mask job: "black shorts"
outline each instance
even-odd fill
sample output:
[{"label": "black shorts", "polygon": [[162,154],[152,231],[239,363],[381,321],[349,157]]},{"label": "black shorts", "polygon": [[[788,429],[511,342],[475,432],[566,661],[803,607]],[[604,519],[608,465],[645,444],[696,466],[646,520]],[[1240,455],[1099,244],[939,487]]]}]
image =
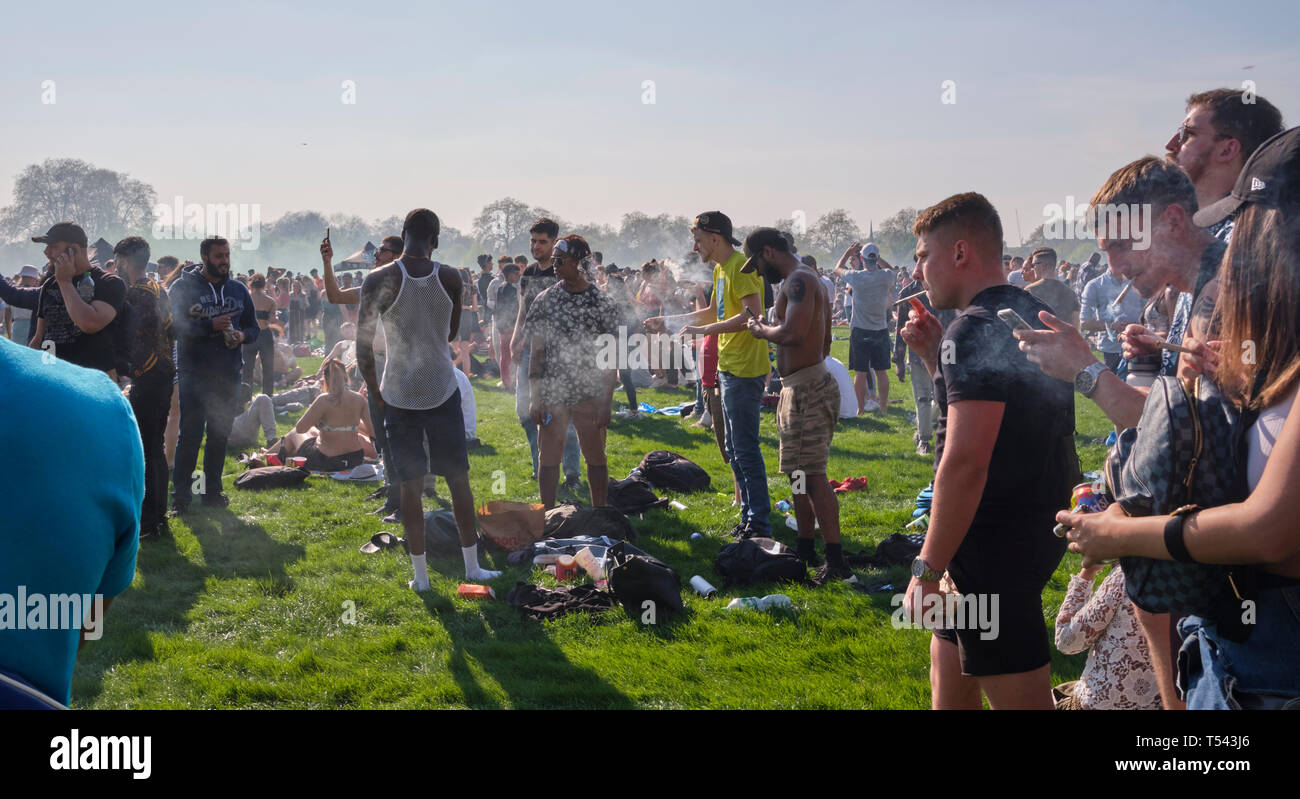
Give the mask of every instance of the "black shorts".
[{"label": "black shorts", "polygon": [[305,468],[309,471],[318,472],[333,472],[349,470],[354,468],[362,463],[365,457],[362,450],[335,456],[327,456],[320,452],[317,445],[317,437],[308,437],[298,448],[295,455],[306,458]]},{"label": "black shorts", "polygon": [[887,371],[890,366],[890,341],[888,329],[872,331],[860,328],[852,328],[850,338],[849,369],[855,371]]},{"label": "black shorts", "polygon": [[479,331],[477,314],[473,311],[468,311],[462,310],[458,335],[459,340],[467,342],[471,341],[473,336]]},{"label": "black shorts", "polygon": [[[947,569],[959,593],[968,599],[966,608],[974,608],[981,599],[996,622],[996,636],[986,637],[989,630],[969,621],[959,630],[935,630],[936,636],[958,646],[964,675],[978,677],[1032,671],[1050,662],[1050,647],[1042,603],[1042,592],[1059,564],[1068,543],[1053,536],[1054,514],[1050,511],[1025,511],[1027,524],[1014,528],[972,527]],[[995,615],[992,599],[995,595],[997,599]]]},{"label": "black shorts", "polygon": [[449,477],[467,473],[469,469],[465,428],[459,388],[449,399],[436,408],[428,410],[414,410],[398,408],[390,405],[385,408],[384,423],[393,468],[399,481],[418,479],[429,473]]}]

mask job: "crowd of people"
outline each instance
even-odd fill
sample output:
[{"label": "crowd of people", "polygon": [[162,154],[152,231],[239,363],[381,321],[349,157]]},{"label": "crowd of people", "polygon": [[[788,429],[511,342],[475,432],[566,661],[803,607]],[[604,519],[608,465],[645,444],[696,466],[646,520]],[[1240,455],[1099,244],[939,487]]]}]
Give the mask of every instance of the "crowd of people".
[{"label": "crowd of people", "polygon": [[[548,509],[580,487],[583,461],[592,504],[607,504],[606,437],[619,391],[636,417],[638,385],[694,389],[686,417],[712,433],[734,479],[736,539],[770,535],[773,514],[760,423],[765,398],[776,397],[779,472],[791,480],[798,554],[819,584],[855,578],[843,555],[837,496],[827,476],[832,441],[840,418],[889,412],[891,363],[900,385],[911,373],[916,452],[935,461],[929,522],[904,600],[913,619],[942,596],[998,597],[999,633],[951,622],[932,625],[930,681],[935,708],[1183,708],[1258,707],[1300,703],[1300,534],[1287,517],[1285,494],[1300,467],[1300,421],[1287,419],[1300,381],[1300,129],[1284,130],[1281,113],[1262,97],[1224,88],[1193,95],[1163,158],[1145,156],[1117,169],[1093,195],[1090,208],[1148,207],[1151,228],[1115,230],[1094,217],[1099,252],[1073,265],[1045,245],[1022,257],[1006,254],[1000,215],[978,192],[951,195],[917,215],[912,268],[894,267],[873,242],[855,242],[825,271],[784,231],[761,227],[740,241],[727,214],[709,210],[692,218],[692,253],[624,270],[546,217],[530,227],[530,257],[481,254],[477,273],[435,261],[441,222],[431,209],[415,209],[383,243],[364,278],[335,274],[329,235],[320,244],[321,270],[233,274],[229,243],[215,236],[200,243],[198,264],[158,257],[136,236],[118,242],[110,265],[90,262],[84,229],[59,222],[41,237],[47,267],[23,266],[14,283],[0,279],[7,341],[0,348],[13,397],[32,397],[77,419],[57,432],[9,431],[10,439],[94,431],[93,461],[116,441],[109,474],[59,509],[19,508],[44,525],[100,537],[79,561],[76,584],[112,596],[128,586],[138,541],[167,535],[167,515],[187,515],[193,501],[224,508],[222,469],[230,446],[305,459],[308,469],[339,472],[378,459],[386,479],[378,512],[403,524],[416,591],[429,590],[422,505],[431,474],[446,479],[469,580],[498,577],[480,565],[468,450],[473,438],[471,374],[499,376],[498,387],[513,392],[541,503]],[[1239,413],[1241,488],[1230,505],[1202,509],[1186,501],[1170,515],[1128,516],[1118,500],[1098,514],[1064,510],[1083,477],[1075,447],[1076,393],[1096,404],[1120,435],[1139,427],[1155,384],[1169,378],[1188,386],[1211,380]],[[1143,611],[1117,557],[1233,566],[1235,605],[1206,614]],[[1042,594],[1068,548],[1085,556],[1056,619],[1056,645],[1063,653],[1090,651],[1082,677],[1053,696]],[[76,635],[0,661],[0,669],[66,701]],[[616,365],[601,360],[597,340],[628,340],[632,332],[653,352],[665,341],[685,341],[692,359],[636,364],[625,344]],[[295,360],[317,332],[325,342],[320,372],[304,380]],[[29,553],[0,559],[0,586],[25,565],[44,576],[55,568]],[[829,356],[836,324],[848,326],[848,367]],[[276,411],[302,411],[292,432],[276,436]],[[49,438],[31,451],[67,452]],[[1245,630],[1228,617],[1250,613]]]}]

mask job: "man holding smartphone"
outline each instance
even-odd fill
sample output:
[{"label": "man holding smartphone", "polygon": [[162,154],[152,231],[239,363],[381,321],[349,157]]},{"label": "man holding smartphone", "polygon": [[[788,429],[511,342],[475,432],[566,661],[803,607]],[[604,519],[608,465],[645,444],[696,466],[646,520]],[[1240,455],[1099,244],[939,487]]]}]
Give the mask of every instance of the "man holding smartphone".
[{"label": "man holding smartphone", "polygon": [[126,284],[118,277],[90,265],[87,254],[87,237],[82,227],[70,222],[53,225],[45,235],[33,238],[34,242],[46,244],[44,255],[54,267],[54,273],[44,282],[35,315],[36,329],[30,346],[50,351],[54,356],[84,367],[103,371],[115,379],[115,354],[110,327],[126,299]]},{"label": "man holding smartphone", "polygon": [[935,629],[931,644],[932,705],[936,709],[980,709],[982,693],[993,708],[1053,708],[1050,680],[1050,651],[1041,602],[1042,591],[1065,551],[1065,541],[1053,536],[1055,510],[1065,507],[1080,472],[1073,442],[1074,412],[1072,384],[1048,377],[1027,360],[998,312],[1008,308],[1034,326],[1046,304],[1024,291],[1007,284],[1001,269],[1002,226],[996,211],[983,195],[968,193],[950,197],[920,214],[913,228],[918,237],[915,278],[923,283],[935,309],[963,309],[944,331],[936,317],[922,307],[903,328],[903,337],[933,375],[939,410],[932,519],[903,604],[911,619],[919,620],[938,598],[940,579],[946,571],[966,601],[997,602],[997,631],[991,636],[971,624]]}]

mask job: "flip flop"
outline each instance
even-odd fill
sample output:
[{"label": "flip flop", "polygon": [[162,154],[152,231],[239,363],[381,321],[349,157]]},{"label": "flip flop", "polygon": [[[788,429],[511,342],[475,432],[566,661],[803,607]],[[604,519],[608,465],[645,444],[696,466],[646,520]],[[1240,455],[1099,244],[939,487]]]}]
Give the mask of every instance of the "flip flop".
[{"label": "flip flop", "polygon": [[367,554],[393,548],[401,544],[405,549],[406,543],[404,539],[387,532],[380,532],[373,535],[368,542],[364,544],[360,547],[360,551]]}]

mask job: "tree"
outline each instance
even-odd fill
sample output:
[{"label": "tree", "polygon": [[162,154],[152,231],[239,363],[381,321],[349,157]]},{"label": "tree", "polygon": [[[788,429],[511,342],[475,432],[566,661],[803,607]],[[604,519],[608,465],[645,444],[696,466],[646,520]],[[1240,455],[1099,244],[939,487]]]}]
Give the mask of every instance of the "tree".
[{"label": "tree", "polygon": [[883,255],[892,265],[907,268],[913,261],[917,239],[912,229],[918,214],[918,209],[909,207],[900,210],[882,222],[881,226],[875,233],[875,240]]},{"label": "tree", "polygon": [[[618,235],[619,241],[618,258],[625,261],[625,265],[638,265],[648,260],[667,257],[679,258],[692,249],[693,243],[689,228],[690,223],[685,217],[663,214],[652,216],[638,211],[623,214]],[[606,251],[606,262],[610,260],[610,253]]]},{"label": "tree", "polygon": [[154,220],[155,192],[151,186],[122,173],[98,167],[78,159],[47,159],[43,163],[26,166],[15,180],[12,204],[0,211],[0,233],[9,238],[25,238],[44,231],[59,221],[73,221],[83,228],[91,240],[101,236],[111,241],[133,234],[147,234]]},{"label": "tree", "polygon": [[814,249],[836,255],[843,252],[852,242],[862,239],[862,234],[858,225],[845,209],[834,209],[822,215],[808,231],[808,237]]},{"label": "tree", "polygon": [[527,252],[528,228],[537,220],[536,210],[524,203],[513,198],[507,197],[490,203],[484,207],[473,223],[473,235],[489,249],[493,251],[510,252]]}]

